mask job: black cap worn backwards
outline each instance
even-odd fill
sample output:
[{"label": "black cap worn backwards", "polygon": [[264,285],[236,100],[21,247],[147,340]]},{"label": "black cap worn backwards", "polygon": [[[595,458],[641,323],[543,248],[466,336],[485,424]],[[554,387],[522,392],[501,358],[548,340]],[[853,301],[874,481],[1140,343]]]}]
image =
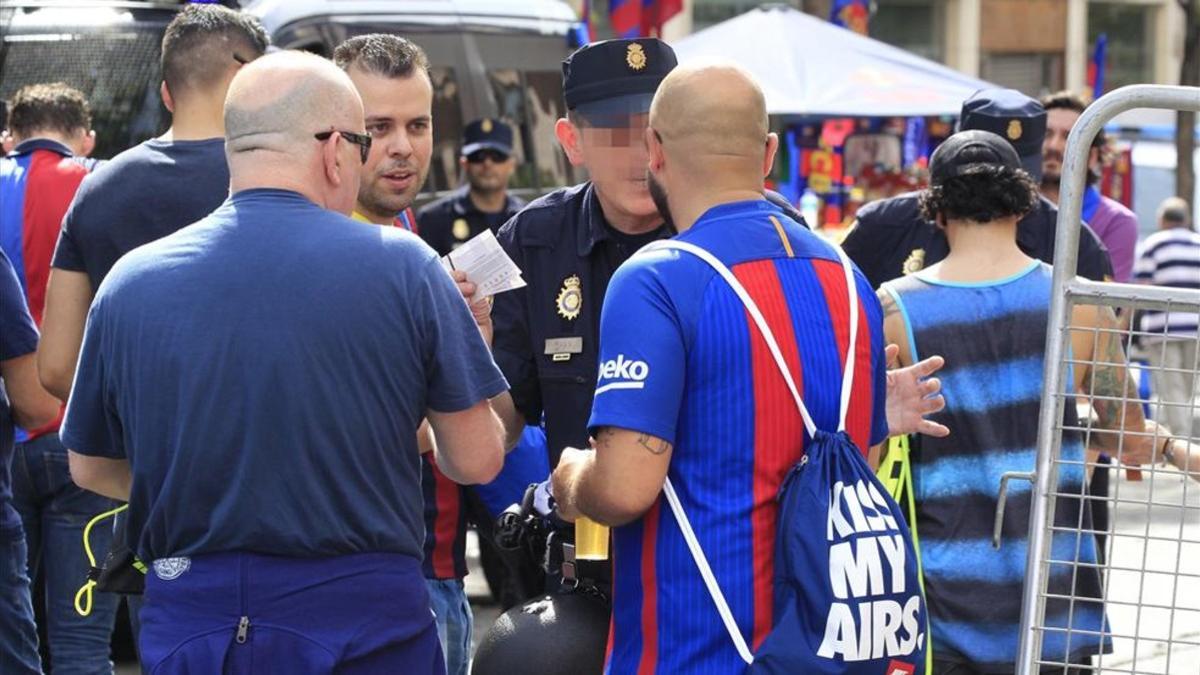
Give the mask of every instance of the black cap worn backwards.
[{"label": "black cap worn backwards", "polygon": [[951,178],[963,175],[973,168],[984,165],[1002,166],[1015,170],[1023,168],[1021,159],[1012,145],[1004,139],[992,132],[980,130],[969,130],[956,133],[939,145],[930,159],[930,170],[932,184],[940,184]]},{"label": "black cap worn backwards", "polygon": [[1040,180],[1042,172],[1042,146],[1046,130],[1046,111],[1039,102],[1014,89],[981,89],[964,102],[960,113],[959,130],[985,130],[1000,136],[1010,142],[1020,157],[1022,166],[1036,181]]},{"label": "black cap worn backwards", "polygon": [[601,126],[618,126],[622,120],[632,114],[648,112],[652,98],[660,83],[677,64],[677,58],[669,45],[655,38],[617,39],[588,44],[571,54],[562,64],[564,96],[568,110],[581,114],[591,123]]},{"label": "black cap worn backwards", "polygon": [[501,121],[493,118],[485,118],[473,121],[466,125],[463,131],[463,140],[464,144],[461,151],[462,156],[467,156],[483,149],[495,150],[506,155],[512,155],[513,131],[509,126]]}]

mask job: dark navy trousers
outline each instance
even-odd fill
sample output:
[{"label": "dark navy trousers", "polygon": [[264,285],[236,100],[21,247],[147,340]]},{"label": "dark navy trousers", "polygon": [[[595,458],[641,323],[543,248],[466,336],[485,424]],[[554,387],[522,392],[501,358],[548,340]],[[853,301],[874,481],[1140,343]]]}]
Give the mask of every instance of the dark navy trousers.
[{"label": "dark navy trousers", "polygon": [[144,670],[151,674],[232,674],[405,673],[442,675],[445,667],[420,561],[402,554],[372,553],[306,559],[286,558],[246,553],[222,553],[156,560],[147,574],[145,604],[141,612],[140,653]]}]

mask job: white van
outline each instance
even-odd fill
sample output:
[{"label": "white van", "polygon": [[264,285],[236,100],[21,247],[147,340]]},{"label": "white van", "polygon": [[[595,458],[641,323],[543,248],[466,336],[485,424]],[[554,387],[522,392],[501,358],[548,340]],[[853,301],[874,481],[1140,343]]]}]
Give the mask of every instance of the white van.
[{"label": "white van", "polygon": [[[511,183],[517,192],[532,196],[575,182],[576,176],[556,145],[552,125],[564,112],[561,84],[561,61],[571,52],[567,39],[576,20],[573,10],[560,0],[247,0],[226,3],[259,17],[276,47],[309,51],[326,56],[345,38],[372,32],[394,33],[412,39],[429,53],[434,90],[434,156],[424,198],[454,188],[458,181],[457,155],[464,123],[483,116],[498,117],[515,127],[515,154],[520,166]],[[93,105],[98,141],[95,156],[105,158],[164,131],[167,114],[159,99],[159,46],[165,26],[185,3],[156,1],[0,0],[0,99],[6,99],[25,84],[61,80],[84,91]]]}]

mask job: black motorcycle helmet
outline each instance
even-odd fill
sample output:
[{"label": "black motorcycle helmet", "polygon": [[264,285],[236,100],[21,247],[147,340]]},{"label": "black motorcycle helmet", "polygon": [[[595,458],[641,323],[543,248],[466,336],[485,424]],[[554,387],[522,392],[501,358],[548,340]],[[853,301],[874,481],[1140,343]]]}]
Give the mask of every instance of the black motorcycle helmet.
[{"label": "black motorcycle helmet", "polygon": [[599,675],[603,669],[610,617],[608,606],[604,601],[581,591],[542,597],[513,608],[499,617],[483,638],[473,659],[472,675],[511,675],[515,673],[536,673],[540,675]]}]

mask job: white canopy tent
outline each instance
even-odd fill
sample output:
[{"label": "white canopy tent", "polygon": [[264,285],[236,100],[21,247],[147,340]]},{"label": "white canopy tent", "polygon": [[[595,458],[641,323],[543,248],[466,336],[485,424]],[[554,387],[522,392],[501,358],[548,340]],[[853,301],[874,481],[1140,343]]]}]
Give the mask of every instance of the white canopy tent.
[{"label": "white canopy tent", "polygon": [[861,35],[787,6],[767,6],[751,11],[677,41],[673,46],[682,65],[710,60],[733,61],[755,76],[765,93],[768,112],[774,115],[817,117],[850,117],[958,115],[962,102],[977,90],[995,86],[914,54]]}]

